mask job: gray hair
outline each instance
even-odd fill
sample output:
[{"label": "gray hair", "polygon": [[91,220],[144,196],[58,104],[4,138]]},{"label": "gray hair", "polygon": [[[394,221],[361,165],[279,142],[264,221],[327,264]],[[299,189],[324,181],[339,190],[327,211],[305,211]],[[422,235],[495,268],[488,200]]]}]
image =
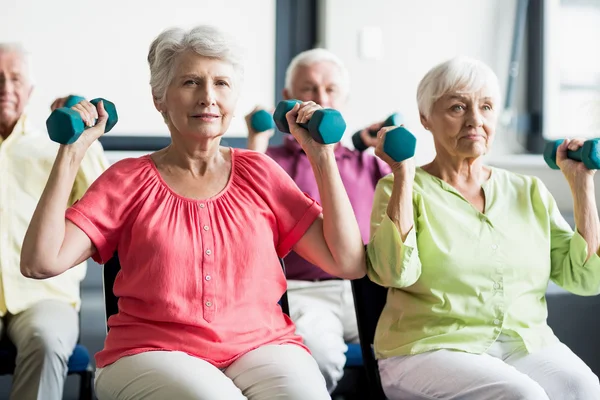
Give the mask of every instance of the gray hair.
[{"label": "gray hair", "polygon": [[34,84],[34,78],[32,68],[31,55],[22,44],[18,43],[6,43],[0,42],[0,53],[4,52],[7,53],[15,53],[19,55],[23,61],[26,69],[25,73],[25,77],[29,84]]},{"label": "gray hair", "polygon": [[417,101],[419,113],[427,118],[429,117],[435,102],[445,95],[452,92],[475,93],[483,90],[490,91],[485,94],[490,96],[498,103],[501,97],[498,79],[496,75],[491,68],[481,61],[466,57],[456,57],[440,64],[431,69],[423,78],[418,86],[417,93]]},{"label": "gray hair", "polygon": [[317,48],[302,52],[295,56],[290,63],[286,71],[285,82],[285,88],[289,91],[291,91],[293,78],[297,68],[301,66],[306,66],[321,62],[330,62],[336,65],[340,70],[342,81],[342,88],[348,93],[350,84],[349,75],[348,71],[341,59],[331,52],[322,48]]},{"label": "gray hair", "polygon": [[236,72],[236,82],[241,82],[243,75],[243,69],[241,51],[237,45],[227,34],[212,26],[201,25],[189,30],[174,28],[163,31],[151,44],[148,55],[148,61],[150,68],[150,83],[153,95],[160,100],[164,99],[167,88],[173,79],[175,60],[179,55],[188,50],[192,50],[200,56],[218,59],[230,63]]}]

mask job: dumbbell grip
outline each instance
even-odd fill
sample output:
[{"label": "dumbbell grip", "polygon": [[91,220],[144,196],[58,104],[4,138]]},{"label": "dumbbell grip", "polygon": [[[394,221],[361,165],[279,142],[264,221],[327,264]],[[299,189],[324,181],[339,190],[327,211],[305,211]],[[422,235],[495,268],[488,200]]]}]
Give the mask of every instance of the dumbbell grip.
[{"label": "dumbbell grip", "polygon": [[582,160],[583,151],[583,147],[580,147],[580,148],[574,151],[570,150],[567,150],[567,157],[568,159],[581,162]]}]

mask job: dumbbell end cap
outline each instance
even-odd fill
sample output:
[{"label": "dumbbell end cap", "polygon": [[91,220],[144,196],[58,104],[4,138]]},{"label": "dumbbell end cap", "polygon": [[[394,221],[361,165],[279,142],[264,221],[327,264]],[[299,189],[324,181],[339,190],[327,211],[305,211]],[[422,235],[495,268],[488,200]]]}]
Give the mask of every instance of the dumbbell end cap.
[{"label": "dumbbell end cap", "polygon": [[83,122],[80,117],[79,113],[68,108],[60,108],[53,111],[46,121],[47,130],[51,140],[60,144],[71,144],[76,141],[85,128]]},{"label": "dumbbell end cap", "polygon": [[582,151],[583,155],[582,160],[584,164],[587,168],[591,170],[595,170],[600,169],[600,139],[591,139],[584,142]]},{"label": "dumbbell end cap", "polygon": [[279,102],[273,114],[273,120],[278,130],[284,133],[290,133],[289,126],[287,122],[286,115],[294,106],[294,105],[300,101],[296,100],[284,100]]},{"label": "dumbbell end cap", "polygon": [[331,144],[338,143],[341,139],[346,129],[346,124],[340,112],[333,109],[322,109],[315,112],[311,118],[308,125],[308,129],[314,140],[322,144]]},{"label": "dumbbell end cap", "polygon": [[416,137],[404,127],[398,127],[386,133],[383,149],[385,153],[391,157],[396,162],[401,162],[414,156],[416,148]]},{"label": "dumbbell end cap", "polygon": [[110,131],[118,122],[118,116],[117,112],[116,107],[113,102],[107,100],[103,98],[97,98],[89,101],[96,106],[101,100],[105,109],[108,115],[108,118],[105,129],[105,133]]},{"label": "dumbbell end cap", "polygon": [[556,170],[560,169],[556,162],[556,154],[558,146],[564,141],[562,139],[550,141],[545,144],[543,156],[546,163],[550,168]]},{"label": "dumbbell end cap", "polygon": [[355,149],[362,152],[366,150],[367,148],[366,144],[363,141],[360,135],[360,131],[357,131],[352,137],[352,142],[353,144]]},{"label": "dumbbell end cap", "polygon": [[268,112],[264,110],[259,110],[251,116],[251,125],[253,130],[257,132],[262,132],[270,130],[274,128],[274,121],[272,115]]}]

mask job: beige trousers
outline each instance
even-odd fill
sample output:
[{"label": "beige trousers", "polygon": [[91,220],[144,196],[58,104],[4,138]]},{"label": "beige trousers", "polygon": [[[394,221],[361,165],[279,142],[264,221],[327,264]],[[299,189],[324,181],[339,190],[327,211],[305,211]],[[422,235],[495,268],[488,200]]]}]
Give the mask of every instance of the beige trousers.
[{"label": "beige trousers", "polygon": [[79,331],[79,319],[77,311],[69,304],[54,300],[48,300],[36,304],[32,307],[16,315],[8,315],[0,319],[0,333],[4,333],[4,327],[6,327],[6,333],[17,349],[16,369],[14,373],[10,400],[62,400],[64,385],[67,374],[67,363],[77,342]]},{"label": "beige trousers", "polygon": [[249,400],[283,399],[296,400],[330,400],[325,384],[315,361],[306,350],[296,345],[267,345],[254,350],[241,357],[223,371],[205,361],[181,352],[152,351],[122,358],[109,366],[97,370],[95,383],[96,393],[99,400]]}]

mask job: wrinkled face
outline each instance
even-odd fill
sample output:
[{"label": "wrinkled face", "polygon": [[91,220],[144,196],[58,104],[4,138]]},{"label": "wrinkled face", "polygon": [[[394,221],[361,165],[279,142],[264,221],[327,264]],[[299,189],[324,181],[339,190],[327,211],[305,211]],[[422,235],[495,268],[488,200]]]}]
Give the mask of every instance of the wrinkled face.
[{"label": "wrinkled face", "polygon": [[313,101],[324,108],[331,108],[339,110],[343,109],[346,103],[348,95],[339,66],[332,62],[327,61],[313,63],[309,65],[301,65],[297,67],[292,78],[292,86],[291,91],[284,90],[284,97],[288,99],[297,99],[303,101]]},{"label": "wrinkled face", "polygon": [[27,65],[22,55],[14,51],[4,51],[0,50],[0,124],[14,124],[21,116],[29,100],[32,90],[32,86],[27,75]]},{"label": "wrinkled face", "polygon": [[234,68],[230,63],[218,59],[203,57],[192,51],[185,51],[175,61],[173,78],[167,89],[165,97],[162,101],[155,100],[156,107],[162,113],[172,133],[173,129],[183,136],[202,138],[213,138],[223,135],[227,130],[232,119],[238,98],[238,87]]},{"label": "wrinkled face", "polygon": [[432,133],[438,152],[442,151],[451,156],[471,158],[475,158],[488,153],[494,138],[497,122],[499,105],[495,101],[488,90],[483,90],[477,93],[450,92],[446,94],[435,102],[428,118],[421,116],[422,123]]}]

